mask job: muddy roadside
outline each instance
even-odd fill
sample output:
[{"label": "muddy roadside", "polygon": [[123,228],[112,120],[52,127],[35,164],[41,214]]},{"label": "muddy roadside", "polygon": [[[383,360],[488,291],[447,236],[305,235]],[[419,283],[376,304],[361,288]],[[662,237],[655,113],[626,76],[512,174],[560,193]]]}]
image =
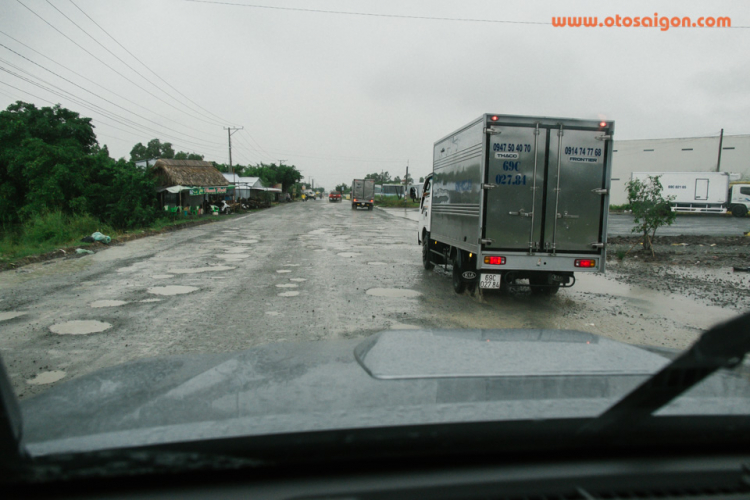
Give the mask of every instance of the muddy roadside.
[{"label": "muddy roadside", "polygon": [[750,310],[750,241],[750,237],[668,236],[657,237],[654,241],[654,252],[644,250],[638,237],[613,237],[608,240],[607,266],[609,275],[618,281],[669,293],[696,297],[714,305],[739,310]]}]

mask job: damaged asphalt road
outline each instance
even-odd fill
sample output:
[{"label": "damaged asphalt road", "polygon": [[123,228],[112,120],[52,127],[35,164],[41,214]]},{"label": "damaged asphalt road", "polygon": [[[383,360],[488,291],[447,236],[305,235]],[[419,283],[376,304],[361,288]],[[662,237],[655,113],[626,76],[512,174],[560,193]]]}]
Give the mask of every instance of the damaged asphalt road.
[{"label": "damaged asphalt road", "polygon": [[[611,262],[607,275],[577,275],[577,285],[552,297],[533,296],[524,290],[457,296],[452,290],[449,272],[439,267],[429,272],[421,267],[421,250],[416,241],[416,222],[381,211],[351,210],[350,205],[317,201],[282,205],[261,212],[133,241],[85,257],[28,265],[23,270],[0,273],[0,350],[18,396],[25,398],[86,373],[140,358],[176,354],[228,352],[274,342],[362,338],[384,329],[423,328],[559,328],[583,330],[626,342],[680,348],[688,346],[704,328],[740,313],[750,305],[747,293],[749,274],[736,275],[726,282],[729,260],[708,272],[681,263],[657,272],[652,264],[629,259]],[[710,296],[711,287],[721,287],[725,295],[718,302]],[[654,286],[653,282],[675,284],[671,287]]]}]

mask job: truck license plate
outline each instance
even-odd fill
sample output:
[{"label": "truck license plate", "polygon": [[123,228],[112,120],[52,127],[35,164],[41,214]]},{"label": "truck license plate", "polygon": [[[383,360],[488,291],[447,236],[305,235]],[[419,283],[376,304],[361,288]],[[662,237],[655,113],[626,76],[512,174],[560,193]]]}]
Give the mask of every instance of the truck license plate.
[{"label": "truck license plate", "polygon": [[501,274],[481,274],[480,281],[480,288],[485,289],[499,289],[501,281]]}]

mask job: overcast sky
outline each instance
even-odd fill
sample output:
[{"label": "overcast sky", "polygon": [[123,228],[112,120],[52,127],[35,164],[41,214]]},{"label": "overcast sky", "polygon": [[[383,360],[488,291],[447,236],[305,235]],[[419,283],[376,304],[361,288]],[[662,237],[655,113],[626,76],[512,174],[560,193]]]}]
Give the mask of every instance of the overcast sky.
[{"label": "overcast sky", "polygon": [[[377,0],[231,0],[207,3],[177,0],[2,0],[0,27],[0,105],[3,109],[18,99],[44,106],[57,103],[93,119],[100,144],[106,144],[113,158],[127,157],[134,144],[156,138],[173,143],[175,149],[203,154],[209,161],[228,162],[226,126],[245,127],[232,136],[234,164],[286,161],[326,188],[381,169],[403,177],[407,162],[415,179],[431,171],[433,142],[486,112],[616,120],[616,139],[628,139],[717,135],[722,127],[726,134],[750,134],[750,28],[749,1],[641,1]],[[552,16],[666,16],[730,16],[733,29],[553,28],[550,23]],[[388,15],[369,16],[292,9]],[[441,17],[455,20],[434,20],[399,16]],[[468,22],[460,19],[509,22]]]}]

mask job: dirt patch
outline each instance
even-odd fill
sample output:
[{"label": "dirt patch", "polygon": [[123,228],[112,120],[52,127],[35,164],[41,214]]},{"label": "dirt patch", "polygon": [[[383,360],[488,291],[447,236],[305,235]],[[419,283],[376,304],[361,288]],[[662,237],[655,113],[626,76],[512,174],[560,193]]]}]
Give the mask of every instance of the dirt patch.
[{"label": "dirt patch", "polygon": [[654,238],[654,255],[649,251],[644,251],[637,237],[613,237],[608,240],[608,271],[613,271],[610,276],[621,282],[637,285],[663,292],[695,297],[714,305],[740,310],[750,309],[750,273],[743,271],[750,266],[750,237],[667,236]]}]

